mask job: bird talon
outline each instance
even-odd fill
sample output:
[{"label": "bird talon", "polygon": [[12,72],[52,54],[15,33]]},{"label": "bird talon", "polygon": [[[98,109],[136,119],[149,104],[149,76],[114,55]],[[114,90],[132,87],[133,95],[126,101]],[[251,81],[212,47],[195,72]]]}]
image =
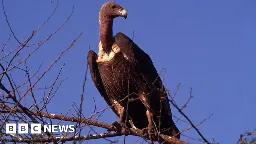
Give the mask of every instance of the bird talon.
[{"label": "bird talon", "polygon": [[146,137],[148,137],[148,128],[143,128],[142,131],[142,135]]},{"label": "bird talon", "polygon": [[122,124],[121,124],[116,121],[115,120],[112,124],[113,128],[114,126],[115,131],[119,132],[122,131],[122,126],[123,128]]}]

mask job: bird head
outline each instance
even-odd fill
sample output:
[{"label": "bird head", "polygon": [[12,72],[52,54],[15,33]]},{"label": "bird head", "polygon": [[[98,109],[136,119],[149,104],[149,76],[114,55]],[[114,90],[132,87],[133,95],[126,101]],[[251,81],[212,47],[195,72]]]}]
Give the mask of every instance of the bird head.
[{"label": "bird head", "polygon": [[114,2],[107,2],[103,4],[100,10],[99,16],[102,17],[102,16],[104,17],[113,19],[117,17],[124,17],[126,20],[127,16],[127,13],[125,9],[124,9],[118,4]]}]

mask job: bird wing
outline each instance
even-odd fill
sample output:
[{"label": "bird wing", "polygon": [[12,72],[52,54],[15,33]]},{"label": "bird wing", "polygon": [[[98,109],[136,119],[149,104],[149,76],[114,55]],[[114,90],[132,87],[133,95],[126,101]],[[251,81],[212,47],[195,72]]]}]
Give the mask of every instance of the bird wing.
[{"label": "bird wing", "polygon": [[133,64],[134,68],[137,69],[138,73],[142,73],[141,78],[144,80],[142,81],[146,80],[147,84],[152,85],[150,84],[159,85],[156,87],[162,87],[162,83],[156,70],[151,59],[147,53],[146,53],[135,44],[129,37],[124,34],[120,32],[116,34],[115,38],[115,42],[121,50],[121,51],[127,59],[129,61]]},{"label": "bird wing", "polygon": [[111,100],[109,96],[108,96],[104,86],[99,72],[98,65],[96,61],[98,56],[97,55],[94,51],[90,50],[88,53],[87,59],[91,75],[91,77],[96,87],[100,93],[101,95],[109,106],[111,106],[111,108],[118,116],[118,114],[115,108],[112,107],[115,106]]},{"label": "bird wing", "polygon": [[[158,113],[160,106],[164,112],[162,112],[161,120],[162,118],[161,124],[163,128],[165,128],[169,129],[168,131],[164,132],[165,134],[172,135],[177,135],[178,138],[179,136],[179,131],[172,119],[170,105],[169,103],[167,94],[163,85],[162,81],[157,72],[149,55],[147,54],[134,43],[129,37],[122,33],[117,33],[115,37],[115,42],[118,46],[126,59],[132,63],[131,65],[138,71],[134,74],[139,73],[137,81],[142,83],[138,84],[141,85],[145,85],[145,86],[142,90],[144,91],[142,92],[146,92],[149,94],[143,94],[146,100],[144,103],[145,106],[150,109],[155,113]],[[165,101],[164,99],[162,99],[161,95],[165,97]],[[160,100],[162,106],[159,105]]]}]

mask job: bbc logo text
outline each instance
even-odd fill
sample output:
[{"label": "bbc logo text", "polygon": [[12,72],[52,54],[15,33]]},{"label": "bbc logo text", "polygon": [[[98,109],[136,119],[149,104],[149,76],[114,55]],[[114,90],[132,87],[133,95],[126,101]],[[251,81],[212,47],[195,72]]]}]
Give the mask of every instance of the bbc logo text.
[{"label": "bbc logo text", "polygon": [[41,134],[43,130],[44,134],[45,132],[60,133],[65,133],[69,132],[70,133],[75,132],[75,126],[73,125],[43,125],[43,128],[42,125],[39,123],[30,123],[32,124],[24,123],[17,123],[19,124],[13,123],[7,123],[6,126],[6,134],[17,134],[15,133],[22,134],[28,134],[30,131],[30,134]]}]

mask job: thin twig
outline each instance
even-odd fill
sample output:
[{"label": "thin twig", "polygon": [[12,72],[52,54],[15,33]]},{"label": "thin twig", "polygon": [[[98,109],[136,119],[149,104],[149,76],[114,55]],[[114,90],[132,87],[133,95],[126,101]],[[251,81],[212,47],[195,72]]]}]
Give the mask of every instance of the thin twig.
[{"label": "thin twig", "polygon": [[2,8],[4,13],[5,19],[11,32],[15,39],[19,44],[22,44],[15,35],[8,20],[7,14],[6,13],[4,5],[4,0],[2,0]]}]

